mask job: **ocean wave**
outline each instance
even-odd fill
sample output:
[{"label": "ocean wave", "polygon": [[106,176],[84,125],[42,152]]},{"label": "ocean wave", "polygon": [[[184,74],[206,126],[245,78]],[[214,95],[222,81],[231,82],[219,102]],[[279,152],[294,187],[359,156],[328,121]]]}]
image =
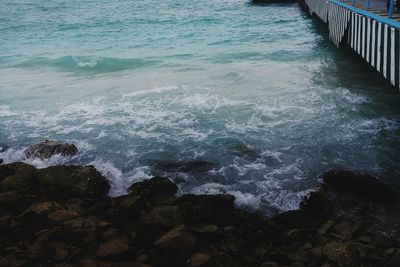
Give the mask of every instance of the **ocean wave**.
[{"label": "ocean wave", "polygon": [[112,58],[108,57],[86,56],[62,56],[64,57],[55,58],[37,57],[12,65],[12,67],[23,68],[55,68],[66,72],[99,74],[113,72],[143,68],[158,64],[162,61],[156,60],[134,58]]},{"label": "ocean wave", "polygon": [[25,148],[9,148],[2,152],[0,152],[0,159],[3,159],[4,164],[16,162],[23,162],[29,164],[38,168],[46,168],[50,166],[63,165],[67,164],[77,158],[79,156],[63,156],[59,154],[54,155],[49,158],[45,159],[33,158],[27,157],[24,152],[27,149]]}]

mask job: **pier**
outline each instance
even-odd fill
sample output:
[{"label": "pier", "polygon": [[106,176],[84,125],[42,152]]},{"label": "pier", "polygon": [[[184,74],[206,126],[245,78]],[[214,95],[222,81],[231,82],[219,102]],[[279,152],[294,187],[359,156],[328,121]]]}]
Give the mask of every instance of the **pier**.
[{"label": "pier", "polygon": [[348,46],[358,54],[396,88],[400,90],[400,70],[399,66],[400,56],[399,50],[400,34],[400,15],[394,13],[395,7],[394,0],[392,0],[387,11],[386,1],[371,2],[370,0],[364,1],[358,1],[316,0],[304,0],[304,3],[310,14],[314,14],[324,22],[328,24],[330,38],[337,47]]}]

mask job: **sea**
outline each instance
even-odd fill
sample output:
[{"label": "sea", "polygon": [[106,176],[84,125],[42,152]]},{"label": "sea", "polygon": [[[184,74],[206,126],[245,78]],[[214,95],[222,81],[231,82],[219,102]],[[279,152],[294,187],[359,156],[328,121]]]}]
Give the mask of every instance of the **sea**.
[{"label": "sea", "polygon": [[[333,168],[370,172],[397,187],[400,183],[400,94],[349,49],[335,47],[329,39],[326,25],[303,10],[298,3],[255,5],[245,0],[134,0],[0,0],[0,158],[6,163],[22,161],[40,168],[58,164],[93,165],[110,180],[110,196],[124,195],[132,183],[158,175],[166,176],[178,184],[180,193],[209,194],[228,193],[235,196],[237,207],[272,214],[297,208],[303,197],[321,184],[321,175]],[[48,139],[76,144],[80,153],[71,157],[54,156],[45,160],[27,158],[23,151],[30,145]]]}]

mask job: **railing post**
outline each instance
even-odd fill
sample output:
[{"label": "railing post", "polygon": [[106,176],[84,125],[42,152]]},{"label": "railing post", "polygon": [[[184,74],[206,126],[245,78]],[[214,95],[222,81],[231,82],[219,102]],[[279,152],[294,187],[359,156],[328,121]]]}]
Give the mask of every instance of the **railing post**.
[{"label": "railing post", "polygon": [[390,1],[389,14],[389,18],[392,18],[394,10],[394,0],[392,0]]},{"label": "railing post", "polygon": [[366,6],[366,10],[369,10],[370,6],[370,1],[372,0],[367,0]]}]

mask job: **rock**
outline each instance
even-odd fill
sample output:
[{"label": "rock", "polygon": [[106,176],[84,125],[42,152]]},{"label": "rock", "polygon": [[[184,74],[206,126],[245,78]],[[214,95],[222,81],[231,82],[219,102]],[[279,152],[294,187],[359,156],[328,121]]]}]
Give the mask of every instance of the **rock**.
[{"label": "rock", "polygon": [[194,253],[191,257],[188,264],[189,267],[202,267],[211,266],[211,256],[207,254],[201,253]]},{"label": "rock", "polygon": [[183,212],[179,206],[158,206],[153,209],[149,211],[143,211],[139,218],[139,223],[147,225],[159,225],[169,227],[173,227],[183,223],[184,217]]},{"label": "rock", "polygon": [[182,206],[183,206],[186,211],[185,214],[185,221],[189,223],[196,222],[202,222],[214,224],[219,224],[230,225],[236,221],[237,221],[237,218],[233,211],[234,209],[234,196],[225,194],[215,195],[200,195],[186,194],[188,195],[183,195],[177,199],[177,203]]},{"label": "rock", "polygon": [[195,246],[196,239],[190,232],[188,228],[184,225],[179,225],[174,228],[162,236],[156,241],[155,241],[154,245],[166,253],[170,252],[175,253],[181,253],[189,251]]},{"label": "rock", "polygon": [[53,201],[43,201],[45,202],[36,203],[32,205],[25,211],[20,215],[23,216],[30,213],[33,213],[38,215],[47,214],[56,210],[62,208],[57,202]]},{"label": "rock", "polygon": [[49,219],[55,221],[63,221],[72,219],[78,216],[77,212],[66,210],[62,209],[64,210],[60,210],[50,213],[48,216]]},{"label": "rock", "polygon": [[11,190],[22,191],[33,191],[37,186],[37,181],[35,176],[36,174],[36,170],[34,167],[24,163],[12,163],[10,164],[0,165],[0,192],[3,192]]},{"label": "rock", "polygon": [[52,242],[47,245],[48,249],[54,254],[53,257],[54,258],[56,262],[60,262],[66,260],[68,255],[69,255],[69,252],[65,243],[59,242]]},{"label": "rock", "polygon": [[321,226],[318,230],[318,235],[320,236],[325,235],[325,234],[334,223],[334,221],[333,220],[329,220]]},{"label": "rock", "polygon": [[107,230],[102,234],[103,237],[108,238],[114,238],[120,235],[120,231],[116,228],[111,228]]},{"label": "rock", "polygon": [[3,164],[4,160],[0,158],[0,164]]},{"label": "rock", "polygon": [[82,260],[81,261],[81,266],[84,267],[115,267],[115,263],[107,261],[97,261],[93,259],[86,258]]},{"label": "rock", "polygon": [[172,161],[157,161],[156,163],[156,167],[162,171],[167,172],[179,172],[194,173],[198,173],[207,172],[215,168],[215,164],[212,163],[207,161],[199,160],[196,160],[192,161],[180,161],[176,162]]},{"label": "rock", "polygon": [[340,170],[332,170],[323,175],[324,187],[326,189],[340,192],[351,193],[349,194],[360,196],[367,199],[378,201],[394,201],[397,197],[396,192],[379,178],[370,174],[365,173],[348,171]]},{"label": "rock", "polygon": [[348,246],[344,243],[342,243],[333,241],[328,243],[323,247],[323,254],[327,256],[330,261],[334,262],[340,266],[355,266],[357,262],[358,262],[360,258],[359,251],[356,250],[352,247]]},{"label": "rock", "polygon": [[167,178],[163,177],[154,177],[154,178],[133,184],[129,189],[132,195],[139,196],[159,198],[172,196],[175,195],[178,189],[177,185],[172,182]]},{"label": "rock", "polygon": [[59,154],[63,156],[71,156],[75,155],[78,151],[78,150],[75,145],[51,140],[44,140],[46,141],[31,146],[27,149],[24,152],[27,157],[32,157],[36,158],[45,159],[49,158],[54,155]]},{"label": "rock", "polygon": [[105,221],[103,221],[98,218],[91,216],[92,217],[83,218],[79,218],[68,220],[63,223],[66,227],[74,229],[80,229],[91,228],[89,229],[96,228],[102,228],[110,225],[110,223]]},{"label": "rock", "polygon": [[322,217],[327,218],[331,217],[335,212],[336,214],[336,209],[335,205],[328,195],[327,195],[325,191],[321,189],[319,189],[319,190],[311,192],[310,194],[306,196],[300,204],[300,208],[304,210],[310,211],[318,214]]},{"label": "rock", "polygon": [[47,168],[37,170],[37,175],[41,184],[47,191],[49,193],[58,198],[83,197],[105,197],[110,187],[107,179],[100,174],[93,166],[52,166]]},{"label": "rock", "polygon": [[210,224],[201,223],[197,224],[190,226],[190,230],[191,230],[196,233],[200,234],[204,234],[213,235],[221,234],[221,232],[218,226],[213,224]]},{"label": "rock", "polygon": [[96,254],[98,257],[103,258],[119,256],[122,254],[127,253],[130,248],[128,244],[123,240],[123,239],[119,238],[118,239],[114,239],[110,241],[106,242],[100,244],[98,250]]},{"label": "rock", "polygon": [[278,263],[274,262],[265,262],[261,264],[260,267],[279,267],[280,265]]}]

